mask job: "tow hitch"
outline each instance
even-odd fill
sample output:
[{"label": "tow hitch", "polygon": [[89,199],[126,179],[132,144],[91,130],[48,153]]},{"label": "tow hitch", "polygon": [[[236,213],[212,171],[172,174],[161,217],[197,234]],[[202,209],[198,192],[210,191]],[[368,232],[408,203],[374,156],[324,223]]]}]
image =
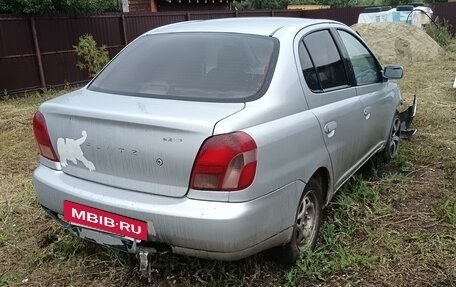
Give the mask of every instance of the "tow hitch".
[{"label": "tow hitch", "polygon": [[[139,271],[142,277],[146,277],[147,278],[149,283],[151,283],[152,279],[152,264],[156,262],[158,259],[159,254],[157,252],[153,253],[151,253],[148,251],[141,251],[138,253],[139,267]],[[154,257],[154,260],[152,260],[152,257]]]},{"label": "tow hitch", "polygon": [[410,128],[412,121],[416,114],[416,107],[417,109],[416,102],[416,95],[414,95],[413,104],[407,108],[407,109],[400,113],[399,114],[401,122],[401,138],[404,139],[409,139],[416,133],[416,129],[414,129]]}]

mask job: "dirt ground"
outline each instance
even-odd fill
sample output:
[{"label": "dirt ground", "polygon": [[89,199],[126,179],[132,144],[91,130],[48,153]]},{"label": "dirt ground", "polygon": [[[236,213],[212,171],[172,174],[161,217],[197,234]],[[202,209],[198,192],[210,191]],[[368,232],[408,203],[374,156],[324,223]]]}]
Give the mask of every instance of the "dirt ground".
[{"label": "dirt ground", "polygon": [[405,60],[396,63],[405,66],[406,76],[400,83],[405,103],[409,103],[415,94],[418,99],[418,113],[413,125],[419,130],[412,140],[402,143],[399,157],[391,164],[383,166],[374,161],[368,162],[351,182],[346,184],[326,210],[326,218],[317,250],[304,255],[296,266],[283,266],[271,260],[267,254],[261,254],[233,263],[210,261],[169,254],[163,255],[155,265],[153,282],[149,284],[138,276],[137,264],[133,256],[106,249],[71,236],[41,210],[35,198],[31,177],[38,160],[32,132],[31,121],[33,114],[41,102],[60,93],[54,92],[18,99],[7,99],[0,102],[0,286],[301,286],[456,286],[456,90],[451,88],[456,72],[456,52],[448,52],[429,62],[412,62]]},{"label": "dirt ground", "polygon": [[393,61],[399,58],[411,61],[431,61],[437,59],[444,50],[422,29],[418,27],[404,24],[390,23],[372,23],[370,24],[356,24],[351,27],[358,32],[377,56],[381,62],[389,61]]}]

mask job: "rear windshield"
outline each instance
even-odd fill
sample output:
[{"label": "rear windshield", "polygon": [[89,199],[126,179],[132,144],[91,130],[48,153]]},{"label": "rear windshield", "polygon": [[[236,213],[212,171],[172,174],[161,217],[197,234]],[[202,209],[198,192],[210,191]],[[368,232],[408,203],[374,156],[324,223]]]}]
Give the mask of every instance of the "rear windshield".
[{"label": "rear windshield", "polygon": [[218,33],[172,33],[143,36],[132,43],[113,60],[90,84],[89,90],[126,95],[191,100],[214,101],[241,101],[261,96],[272,74],[278,50],[278,41],[270,37],[240,34]]}]

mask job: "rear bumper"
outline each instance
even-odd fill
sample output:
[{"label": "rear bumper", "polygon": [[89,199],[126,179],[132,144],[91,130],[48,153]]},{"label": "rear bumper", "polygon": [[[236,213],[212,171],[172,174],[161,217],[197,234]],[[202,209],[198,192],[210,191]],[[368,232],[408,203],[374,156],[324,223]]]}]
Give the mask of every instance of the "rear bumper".
[{"label": "rear bumper", "polygon": [[[267,195],[251,201],[236,203],[206,201],[191,199],[186,197],[176,198],[161,196],[121,189],[83,180],[40,165],[34,172],[34,183],[39,202],[47,209],[56,216],[63,214],[63,201],[67,200],[147,222],[148,226],[148,241],[162,243],[169,245],[175,253],[220,260],[236,260],[275,246],[286,243],[290,237],[298,200],[304,187],[303,182],[296,182],[288,185]],[[108,239],[119,237],[100,233],[99,239],[95,242],[115,247]],[[75,226],[65,225],[69,229],[74,230]],[[126,248],[130,252],[138,252],[134,249]],[[124,239],[127,245],[131,243]]]}]

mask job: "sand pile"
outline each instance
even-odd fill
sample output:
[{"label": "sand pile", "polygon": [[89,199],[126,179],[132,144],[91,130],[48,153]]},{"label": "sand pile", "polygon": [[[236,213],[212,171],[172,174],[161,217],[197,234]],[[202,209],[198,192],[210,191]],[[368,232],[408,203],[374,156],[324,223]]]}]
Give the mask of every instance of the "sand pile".
[{"label": "sand pile", "polygon": [[425,31],[415,26],[393,23],[374,23],[372,24],[356,24],[351,27],[359,33],[376,55],[382,64],[392,63],[399,60],[401,62],[405,60],[414,61],[430,61],[436,59],[443,50]]}]

